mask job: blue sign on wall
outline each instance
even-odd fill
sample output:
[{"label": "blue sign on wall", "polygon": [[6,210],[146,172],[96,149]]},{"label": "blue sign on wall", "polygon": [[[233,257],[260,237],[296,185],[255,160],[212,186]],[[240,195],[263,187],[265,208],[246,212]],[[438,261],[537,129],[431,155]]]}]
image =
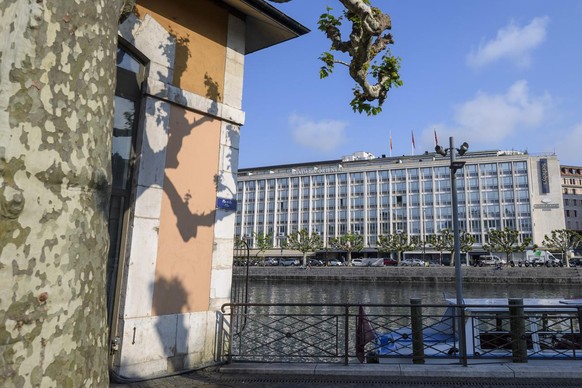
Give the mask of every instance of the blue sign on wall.
[{"label": "blue sign on wall", "polygon": [[236,211],[237,207],[237,203],[236,199],[230,199],[217,197],[216,207],[219,209],[229,210]]},{"label": "blue sign on wall", "polygon": [[544,194],[550,193],[549,175],[547,159],[540,159],[539,162],[540,174],[541,188],[541,192]]}]

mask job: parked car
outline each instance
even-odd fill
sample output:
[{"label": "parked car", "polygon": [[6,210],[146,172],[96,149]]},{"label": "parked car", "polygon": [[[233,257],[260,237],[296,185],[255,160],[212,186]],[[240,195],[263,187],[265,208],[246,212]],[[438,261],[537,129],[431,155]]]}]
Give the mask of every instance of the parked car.
[{"label": "parked car", "polygon": [[362,259],[353,259],[352,261],[352,265],[355,266],[365,266],[365,264]]},{"label": "parked car", "polygon": [[400,264],[403,266],[425,266],[426,264],[426,262],[422,260],[414,258],[412,259],[407,258],[402,260]]},{"label": "parked car", "polygon": [[384,258],[383,261],[384,266],[396,266],[398,265],[398,261],[396,259],[390,258]]},{"label": "parked car", "polygon": [[333,259],[331,261],[330,259],[327,263],[328,266],[342,266],[342,263],[337,260]]},{"label": "parked car", "polygon": [[308,265],[311,266],[323,266],[323,262],[320,260],[315,259],[311,258],[312,259],[308,259]]},{"label": "parked car", "polygon": [[571,267],[582,266],[582,258],[574,258],[569,260],[569,264]]},{"label": "parked car", "polygon": [[283,266],[298,266],[300,263],[299,259],[293,258],[283,258],[278,262]]},{"label": "parked car", "polygon": [[279,264],[279,260],[278,258],[274,258],[270,257],[272,258],[267,258],[264,263],[265,266],[278,266]]},{"label": "parked car", "polygon": [[506,261],[494,255],[482,255],[478,257],[478,259],[474,261],[473,266],[477,266],[481,267],[491,265],[502,265],[506,264]]},{"label": "parked car", "polygon": [[520,268],[523,264],[527,267],[532,266],[539,266],[554,267],[563,266],[564,264],[561,259],[556,258],[551,252],[542,250],[526,250],[524,258],[513,258],[511,262],[510,261],[511,266],[518,265]]}]

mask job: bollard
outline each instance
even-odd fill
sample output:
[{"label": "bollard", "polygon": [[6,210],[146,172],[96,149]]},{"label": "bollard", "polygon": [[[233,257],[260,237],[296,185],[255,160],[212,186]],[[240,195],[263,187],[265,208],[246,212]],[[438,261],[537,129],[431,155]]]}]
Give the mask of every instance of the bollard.
[{"label": "bollard", "polygon": [[422,304],[421,299],[415,298],[411,298],[410,302],[411,306],[411,319],[412,341],[413,363],[416,364],[424,364],[425,362],[424,346],[423,329]]},{"label": "bollard", "polygon": [[527,343],[525,319],[523,303],[523,299],[509,299],[510,324],[513,362],[516,363],[527,363]]}]

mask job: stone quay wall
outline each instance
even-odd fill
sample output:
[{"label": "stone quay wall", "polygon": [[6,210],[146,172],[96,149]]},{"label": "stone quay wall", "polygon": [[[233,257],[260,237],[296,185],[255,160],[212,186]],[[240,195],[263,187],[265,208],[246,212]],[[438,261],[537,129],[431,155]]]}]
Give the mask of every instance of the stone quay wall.
[{"label": "stone quay wall", "polygon": [[[273,280],[302,281],[349,281],[382,282],[403,282],[452,283],[456,281],[454,267],[314,267],[306,269],[295,267],[268,266],[264,267],[250,266],[248,270],[250,280],[268,281]],[[567,285],[582,285],[582,267],[565,268],[527,267],[505,267],[498,269],[491,267],[470,267],[465,266],[461,267],[463,283],[500,284],[544,284]],[[234,277],[244,277],[247,272],[247,267],[234,267]]]}]

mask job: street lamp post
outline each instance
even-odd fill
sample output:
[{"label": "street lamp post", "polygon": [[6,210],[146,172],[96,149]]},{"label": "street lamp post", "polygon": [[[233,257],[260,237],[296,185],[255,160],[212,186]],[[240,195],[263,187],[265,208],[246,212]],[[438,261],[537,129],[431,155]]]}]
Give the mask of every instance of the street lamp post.
[{"label": "street lamp post", "polygon": [[421,224],[422,228],[422,240],[423,248],[422,259],[425,263],[426,245],[426,212],[423,208],[423,220]]},{"label": "street lamp post", "polygon": [[280,233],[279,235],[279,239],[280,255],[280,260],[281,260],[283,256],[284,242],[284,234]]},{"label": "street lamp post", "polygon": [[[457,170],[462,169],[465,163],[464,161],[457,161],[455,156],[463,156],[469,148],[468,143],[464,142],[459,149],[455,148],[454,143],[454,137],[449,137],[450,143],[448,149],[444,149],[440,145],[436,145],[435,151],[441,155],[446,157],[448,151],[450,154],[450,170],[452,205],[453,228],[454,236],[454,255],[453,259],[455,264],[456,290],[456,296],[457,306],[463,305],[462,281],[462,277],[460,257],[460,241],[459,230],[458,207],[458,202],[456,176]],[[460,355],[463,366],[467,366],[464,323],[461,321],[459,328],[461,332],[459,344],[460,346]],[[460,320],[462,309],[463,308],[459,307],[457,316]]]}]

